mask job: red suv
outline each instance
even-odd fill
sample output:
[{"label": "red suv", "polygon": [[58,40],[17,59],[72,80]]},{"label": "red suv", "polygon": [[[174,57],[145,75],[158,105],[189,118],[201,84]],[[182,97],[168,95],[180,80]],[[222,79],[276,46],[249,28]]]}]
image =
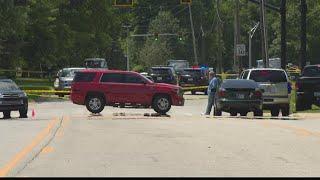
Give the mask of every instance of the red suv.
[{"label": "red suv", "polygon": [[73,103],[86,106],[89,111],[93,113],[99,113],[103,110],[105,106],[114,106],[118,104],[123,105],[123,104],[138,105],[149,108],[151,106],[157,113],[164,114],[170,110],[172,105],[177,106],[183,106],[184,104],[183,91],[181,87],[174,85],[153,82],[138,73],[134,72],[107,70],[82,70],[84,71],[77,72],[73,81],[71,91],[71,99]]}]

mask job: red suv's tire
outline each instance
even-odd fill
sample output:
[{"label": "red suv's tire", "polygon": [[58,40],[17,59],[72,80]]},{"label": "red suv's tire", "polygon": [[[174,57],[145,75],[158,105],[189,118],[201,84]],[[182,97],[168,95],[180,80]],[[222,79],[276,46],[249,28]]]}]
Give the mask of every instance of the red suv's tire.
[{"label": "red suv's tire", "polygon": [[165,114],[171,109],[171,105],[172,105],[171,101],[169,97],[164,95],[159,95],[154,98],[152,106],[155,111],[160,114]]},{"label": "red suv's tire", "polygon": [[92,113],[97,114],[103,111],[103,110],[105,106],[105,102],[104,98],[98,95],[91,95],[86,98],[86,106],[89,112],[90,111]]}]

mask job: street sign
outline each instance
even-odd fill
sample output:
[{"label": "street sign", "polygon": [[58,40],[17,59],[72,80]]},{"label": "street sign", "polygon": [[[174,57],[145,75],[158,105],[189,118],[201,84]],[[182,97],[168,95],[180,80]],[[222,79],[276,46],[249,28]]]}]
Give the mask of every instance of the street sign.
[{"label": "street sign", "polygon": [[246,48],[245,44],[237,44],[236,47],[236,55],[239,56],[246,56]]}]

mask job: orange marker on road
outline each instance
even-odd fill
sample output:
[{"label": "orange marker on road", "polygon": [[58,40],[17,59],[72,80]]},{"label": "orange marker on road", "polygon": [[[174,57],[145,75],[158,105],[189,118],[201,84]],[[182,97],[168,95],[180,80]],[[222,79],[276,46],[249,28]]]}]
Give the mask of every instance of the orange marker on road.
[{"label": "orange marker on road", "polygon": [[33,108],[32,113],[32,118],[35,118],[35,110]]}]

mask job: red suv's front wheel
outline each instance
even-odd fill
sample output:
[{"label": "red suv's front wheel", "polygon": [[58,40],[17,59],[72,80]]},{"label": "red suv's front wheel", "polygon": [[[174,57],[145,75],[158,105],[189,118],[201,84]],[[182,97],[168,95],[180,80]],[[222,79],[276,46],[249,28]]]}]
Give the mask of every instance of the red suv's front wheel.
[{"label": "red suv's front wheel", "polygon": [[162,95],[155,97],[155,98],[153,102],[153,108],[157,113],[162,114],[166,114],[171,108],[172,103],[171,102],[170,98],[167,96]]},{"label": "red suv's front wheel", "polygon": [[89,112],[90,111],[92,113],[97,114],[103,111],[103,110],[105,106],[105,102],[103,98],[103,97],[95,95],[89,95],[91,96],[87,97],[86,102],[86,106]]}]

